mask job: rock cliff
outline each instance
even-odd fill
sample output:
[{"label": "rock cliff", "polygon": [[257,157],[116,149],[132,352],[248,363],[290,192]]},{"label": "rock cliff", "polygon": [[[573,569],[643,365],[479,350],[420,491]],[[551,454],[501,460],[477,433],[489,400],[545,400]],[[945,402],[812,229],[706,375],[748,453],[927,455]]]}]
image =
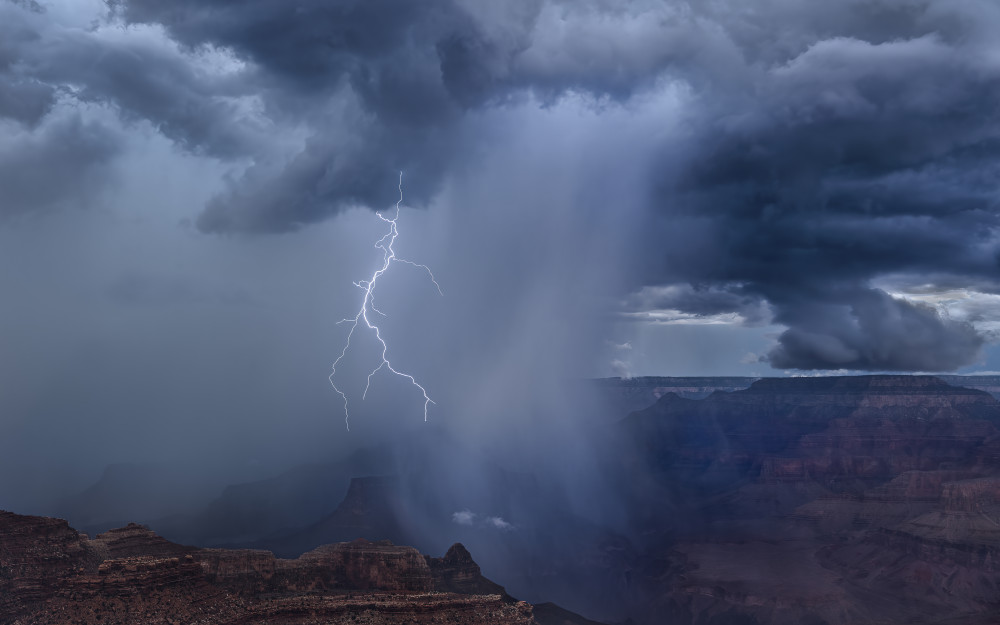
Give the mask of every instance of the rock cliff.
[{"label": "rock cliff", "polygon": [[811,624],[993,622],[1000,606],[1000,404],[987,392],[951,386],[929,375],[759,379],[747,389],[691,401],[670,394],[622,421],[626,450],[620,462],[634,517],[648,545],[641,559],[656,565],[631,570],[631,585],[642,597],[633,613],[646,622],[705,623]]},{"label": "rock cliff", "polygon": [[0,512],[0,624],[83,623],[243,623],[433,623],[456,622],[486,625],[529,625],[534,623],[531,605],[509,598],[502,588],[485,579],[464,547],[457,544],[442,558],[425,557],[413,548],[366,540],[326,545],[292,560],[281,559],[266,551],[191,548],[170,543],[142,526],[132,525],[89,538],[61,520]]}]

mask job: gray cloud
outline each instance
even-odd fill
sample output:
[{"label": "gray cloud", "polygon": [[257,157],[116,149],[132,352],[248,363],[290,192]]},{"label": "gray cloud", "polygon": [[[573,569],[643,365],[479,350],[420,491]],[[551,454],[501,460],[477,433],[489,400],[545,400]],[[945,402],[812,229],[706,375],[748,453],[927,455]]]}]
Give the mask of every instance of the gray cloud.
[{"label": "gray cloud", "polygon": [[[998,116],[995,110],[1000,69],[991,61],[981,24],[997,22],[996,10],[981,2],[951,8],[939,3],[884,3],[838,8],[826,27],[815,24],[794,33],[798,42],[749,38],[747,16],[719,16],[744,53],[743,81],[718,82],[695,94],[697,105],[690,109],[691,136],[678,169],[674,153],[663,156],[659,200],[664,210],[692,226],[669,232],[661,277],[698,284],[740,284],[743,296],[769,301],[776,322],[789,327],[768,359],[776,368],[950,370],[974,362],[984,341],[970,326],[943,318],[937,311],[896,300],[869,285],[881,275],[897,272],[949,272],[975,282],[995,271],[997,212],[990,181],[996,176]],[[705,313],[703,297],[679,304],[698,314]],[[764,19],[796,17],[762,14],[756,26],[764,33]],[[858,21],[872,12],[884,18],[863,24]],[[815,12],[831,18],[829,8]],[[684,240],[694,234],[698,244]]]},{"label": "gray cloud", "polygon": [[88,204],[108,183],[110,162],[120,151],[120,134],[98,122],[84,120],[78,115],[70,113],[63,117],[54,119],[33,131],[13,133],[0,148],[0,219],[25,215],[37,210],[70,205],[76,206]]},{"label": "gray cloud", "polygon": [[934,308],[897,299],[878,289],[864,289],[845,294],[831,295],[828,301],[821,304],[809,301],[786,307],[777,318],[790,327],[778,337],[778,345],[768,356],[770,363],[778,368],[821,369],[837,368],[871,370],[931,370],[954,369],[966,364],[977,355],[985,341],[969,323],[942,318]]},{"label": "gray cloud", "polygon": [[483,67],[500,64],[491,57],[507,54],[478,27],[472,16],[454,2],[403,3],[387,0],[364,3],[307,2],[294,5],[265,1],[248,3],[235,12],[210,3],[175,3],[117,2],[111,4],[128,23],[161,23],[176,40],[194,50],[209,44],[231,50],[255,69],[254,85],[273,118],[280,120],[295,110],[298,124],[305,120],[308,136],[299,152],[288,160],[257,153],[254,166],[232,184],[230,190],[212,201],[197,223],[202,230],[212,232],[279,232],[316,222],[356,205],[382,207],[395,198],[392,180],[398,170],[410,171],[413,183],[408,186],[408,202],[423,205],[439,187],[440,180],[468,148],[459,145],[458,125],[467,107],[482,103],[497,93]]},{"label": "gray cloud", "polygon": [[[220,2],[115,0],[108,25],[72,31],[49,28],[43,15],[24,3],[3,5],[7,35],[0,50],[0,114],[29,128],[43,128],[59,98],[115,109],[123,123],[147,123],[184,150],[235,164],[225,189],[206,204],[196,223],[203,232],[287,232],[360,206],[382,208],[395,200],[395,172],[408,172],[407,203],[422,207],[488,153],[490,141],[504,132],[495,113],[531,106],[554,109],[574,97],[588,102],[597,125],[613,123],[606,110],[634,112],[651,106],[636,165],[637,183],[607,203],[644,204],[646,225],[630,247],[627,312],[667,308],[698,317],[732,314],[747,326],[775,322],[787,328],[768,359],[781,368],[950,370],[975,360],[984,341],[966,326],[877,289],[886,274],[933,274],[968,283],[986,280],[996,271],[998,219],[994,188],[998,172],[1000,75],[994,40],[1000,9],[985,0],[957,4],[933,0],[880,0],[798,8],[783,2],[705,4],[525,1],[493,6],[456,0],[294,3],[256,0],[235,6]],[[611,164],[616,157],[604,136],[582,148]],[[921,331],[901,335],[879,324],[885,318],[906,319]],[[130,26],[131,34],[111,36],[114,19]],[[45,204],[49,199],[26,197],[19,205]],[[648,300],[653,288],[670,301]]]},{"label": "gray cloud", "polygon": [[62,203],[87,204],[94,193],[112,181],[115,157],[122,152],[134,126],[145,126],[163,134],[185,151],[231,159],[248,159],[263,149],[265,135],[255,115],[246,112],[248,83],[232,79],[235,72],[212,67],[220,62],[207,50],[186,52],[152,33],[127,32],[97,23],[87,28],[61,28],[36,2],[0,2],[0,123],[5,142],[0,151],[0,179],[5,195],[0,211],[7,215],[32,213]]},{"label": "gray cloud", "polygon": [[225,158],[246,157],[262,150],[264,130],[254,116],[241,108],[242,101],[254,92],[252,82],[235,70],[211,68],[210,63],[220,64],[224,58],[211,58],[211,50],[194,51],[188,54],[151,36],[113,37],[107,32],[84,31],[55,32],[45,34],[42,50],[24,50],[25,64],[31,66],[33,75],[71,94],[77,101],[115,106],[125,122],[145,121],[185,150]]},{"label": "gray cloud", "polygon": [[341,128],[331,128],[331,135],[317,134],[308,140],[304,149],[282,167],[266,162],[253,165],[221,195],[211,201],[196,221],[200,230],[207,232],[283,232],[328,218],[331,214],[355,206],[383,207],[392,205],[399,195],[396,185],[400,170],[407,169],[407,204],[419,204],[432,195],[437,186],[448,139],[423,130],[402,130],[393,133],[383,128],[367,126],[362,122],[356,127],[358,136],[345,138]]},{"label": "gray cloud", "polygon": [[626,318],[641,319],[656,318],[658,312],[665,322],[678,313],[686,313],[700,317],[710,317],[722,315],[736,316],[742,324],[749,326],[758,326],[765,325],[771,321],[772,314],[764,298],[740,284],[676,284],[662,287],[645,287],[630,295],[625,302]]},{"label": "gray cloud", "polygon": [[11,78],[0,86],[0,115],[33,125],[38,123],[44,115],[48,113],[54,102],[54,91],[46,85],[30,80],[20,80],[16,78]]}]

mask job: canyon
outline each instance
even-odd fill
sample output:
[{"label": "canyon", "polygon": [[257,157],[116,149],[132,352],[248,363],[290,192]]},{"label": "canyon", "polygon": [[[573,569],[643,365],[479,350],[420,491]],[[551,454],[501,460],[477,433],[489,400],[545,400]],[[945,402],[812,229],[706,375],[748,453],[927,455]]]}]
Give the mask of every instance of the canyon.
[{"label": "canyon", "polygon": [[[469,449],[445,437],[409,441],[408,462],[389,471],[373,452],[333,463],[303,465],[264,482],[233,485],[198,515],[162,519],[84,535],[60,520],[3,513],[0,521],[0,623],[261,622],[433,622],[574,624],[631,622],[642,625],[830,625],[904,623],[993,623],[1000,608],[1000,402],[991,393],[927,376],[885,375],[817,378],[604,380],[596,389],[623,413],[581,431],[593,445],[572,457],[571,479],[548,474],[544,462],[528,469]],[[532,448],[559,462],[568,458],[566,449],[549,440]],[[990,390],[991,378],[973,381]],[[493,580],[484,577],[470,550]]]},{"label": "canyon", "polygon": [[667,394],[651,407],[631,414],[622,423],[634,451],[618,460],[634,518],[646,537],[646,546],[633,558],[630,580],[639,586],[637,608],[646,622],[734,624],[993,623],[1000,608],[1000,403],[986,392],[953,386],[927,376],[865,376],[834,378],[762,379],[743,390],[692,401]]}]

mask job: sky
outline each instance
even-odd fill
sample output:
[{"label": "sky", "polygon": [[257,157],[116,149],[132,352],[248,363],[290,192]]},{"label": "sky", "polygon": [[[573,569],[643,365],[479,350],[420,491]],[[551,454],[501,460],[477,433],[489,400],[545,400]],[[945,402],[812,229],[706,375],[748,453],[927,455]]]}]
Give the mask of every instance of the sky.
[{"label": "sky", "polygon": [[996,193],[1000,148],[1000,5],[990,0],[874,0],[813,3],[779,0],[693,2],[601,0],[426,1],[0,0],[0,458],[0,467],[94,467],[78,474],[86,482],[104,461],[131,462],[189,455],[239,471],[273,461],[275,447],[299,458],[422,418],[422,403],[406,380],[379,375],[364,402],[357,397],[378,357],[370,336],[359,336],[339,373],[356,409],[357,439],[346,436],[342,401],[326,381],[349,329],[336,321],[356,314],[364,293],[353,284],[380,267],[383,221],[401,197],[396,254],[433,270],[441,295],[420,269],[397,263],[380,283],[377,299],[392,364],[416,377],[434,400],[428,419],[509,424],[536,410],[513,399],[576,377],[660,375],[789,375],[876,372],[1000,371],[1000,247]]}]

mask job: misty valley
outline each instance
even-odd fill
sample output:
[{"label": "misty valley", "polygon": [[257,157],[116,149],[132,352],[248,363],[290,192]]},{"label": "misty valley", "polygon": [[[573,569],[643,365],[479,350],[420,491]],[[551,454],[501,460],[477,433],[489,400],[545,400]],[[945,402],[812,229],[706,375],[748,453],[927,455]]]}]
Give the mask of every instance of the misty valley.
[{"label": "misty valley", "polygon": [[0,513],[0,623],[103,622],[325,623],[329,622],[610,623],[700,625],[994,622],[1000,600],[1000,405],[1000,376],[871,376],[776,378],[613,378],[567,383],[564,406],[578,411],[565,430],[539,428],[533,435],[475,445],[434,424],[340,456],[294,464],[265,479],[236,483],[204,498],[192,497],[178,464],[110,465],[95,484],[52,505],[54,518]]}]

